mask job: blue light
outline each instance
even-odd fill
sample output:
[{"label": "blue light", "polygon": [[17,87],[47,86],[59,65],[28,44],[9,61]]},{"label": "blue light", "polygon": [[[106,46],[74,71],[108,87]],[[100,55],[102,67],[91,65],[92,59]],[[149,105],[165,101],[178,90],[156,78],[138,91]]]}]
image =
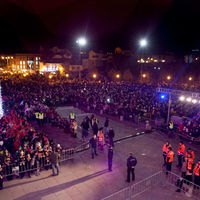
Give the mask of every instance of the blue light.
[{"label": "blue light", "polygon": [[164,100],[166,97],[166,95],[165,94],[161,94],[160,97],[160,98]]}]

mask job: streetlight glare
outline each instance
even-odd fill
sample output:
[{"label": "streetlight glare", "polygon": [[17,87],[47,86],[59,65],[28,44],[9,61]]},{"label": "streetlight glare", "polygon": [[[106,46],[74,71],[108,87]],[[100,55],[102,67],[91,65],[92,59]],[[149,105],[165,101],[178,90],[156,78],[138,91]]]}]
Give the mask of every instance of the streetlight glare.
[{"label": "streetlight glare", "polygon": [[98,76],[95,74],[93,74],[93,78],[96,78]]},{"label": "streetlight glare", "polygon": [[147,75],[146,74],[142,74],[142,77],[145,78],[146,78]]},{"label": "streetlight glare", "polygon": [[170,80],[171,78],[171,76],[167,76],[167,80]]},{"label": "streetlight glare", "polygon": [[141,47],[143,47],[147,46],[147,40],[145,39],[141,39],[140,42],[139,42]]},{"label": "streetlight glare", "polygon": [[180,96],[179,99],[180,101],[184,101],[185,99],[185,97],[184,96]]},{"label": "streetlight glare", "polygon": [[120,78],[120,74],[116,74],[116,78]]},{"label": "streetlight glare", "polygon": [[79,38],[76,42],[79,46],[85,46],[87,42],[85,38],[81,37],[83,38]]}]

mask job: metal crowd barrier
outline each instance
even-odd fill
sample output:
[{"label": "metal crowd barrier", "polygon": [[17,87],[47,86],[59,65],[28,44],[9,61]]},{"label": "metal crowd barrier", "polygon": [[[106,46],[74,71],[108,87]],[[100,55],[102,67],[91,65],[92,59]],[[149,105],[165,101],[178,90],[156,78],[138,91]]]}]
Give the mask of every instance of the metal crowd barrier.
[{"label": "metal crowd barrier", "polygon": [[152,188],[153,186],[161,184],[163,180],[163,173],[164,172],[160,171],[155,174],[139,182],[121,190],[101,200],[130,200],[134,198],[140,194]]},{"label": "metal crowd barrier", "polygon": [[[14,176],[19,176],[24,173],[31,172],[35,171],[37,173],[35,174],[39,174],[37,172],[41,171],[43,169],[48,168],[52,165],[49,163],[42,163],[40,166],[39,161],[35,161],[34,165],[30,167],[26,167],[27,165],[26,161],[24,166],[20,169],[21,168],[19,163],[13,163],[8,166],[4,165],[2,166],[4,174],[2,175],[5,177],[11,176],[16,175]],[[73,158],[79,153],[89,149],[90,147],[89,142],[86,142],[77,147],[68,149],[67,150],[63,150],[60,155],[59,163],[61,163],[68,160]]]},{"label": "metal crowd barrier", "polygon": [[172,172],[168,172],[168,175],[166,176],[166,180],[171,186],[175,186],[176,188],[181,190],[181,192],[185,193],[185,195],[189,197],[193,197],[193,199],[195,199],[199,200],[200,198],[200,186],[197,185],[192,182],[189,181],[177,175]]},{"label": "metal crowd barrier", "polygon": [[184,179],[177,175],[169,171],[167,176],[164,171],[160,171],[155,174],[130,186],[123,189],[104,198],[101,200],[131,200],[148,190],[150,190],[154,188],[152,187],[159,186],[164,186],[168,185],[173,186],[174,192],[178,189],[188,197],[193,197],[193,199],[199,200],[200,198],[200,186],[197,185],[185,179]]}]

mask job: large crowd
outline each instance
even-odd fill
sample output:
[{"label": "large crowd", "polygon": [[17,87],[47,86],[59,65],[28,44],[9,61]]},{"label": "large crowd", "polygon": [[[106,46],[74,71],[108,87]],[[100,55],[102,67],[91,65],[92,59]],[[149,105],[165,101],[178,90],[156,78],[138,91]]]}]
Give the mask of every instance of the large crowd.
[{"label": "large crowd", "polygon": [[[142,84],[112,83],[90,83],[86,82],[76,83],[71,83],[62,81],[58,81],[54,84],[50,83],[48,78],[38,75],[34,75],[27,77],[19,77],[14,79],[2,80],[1,83],[4,113],[5,114],[0,120],[0,169],[8,174],[12,174],[12,169],[13,163],[19,167],[19,171],[23,172],[32,168],[39,166],[48,166],[49,162],[49,154],[53,149],[61,153],[63,149],[51,140],[44,133],[40,133],[31,126],[30,122],[35,118],[40,126],[44,123],[51,123],[52,125],[61,127],[66,130],[70,128],[70,122],[66,119],[59,116],[55,111],[55,107],[62,104],[75,104],[93,111],[129,120],[136,122],[141,118],[156,119],[162,118],[166,121],[168,106],[168,100],[161,100],[154,86]],[[200,137],[200,128],[198,110],[194,104],[187,105],[182,102],[172,101],[170,114],[179,116],[188,119],[178,126],[180,132],[196,137]],[[87,133],[88,128],[86,127],[83,132],[83,135]],[[41,118],[34,115],[43,113]],[[12,179],[12,176],[7,176],[8,180]],[[98,128],[92,132],[98,132]],[[83,121],[82,127],[86,126]],[[19,173],[23,177],[24,173]],[[174,95],[173,99],[177,99]]]}]

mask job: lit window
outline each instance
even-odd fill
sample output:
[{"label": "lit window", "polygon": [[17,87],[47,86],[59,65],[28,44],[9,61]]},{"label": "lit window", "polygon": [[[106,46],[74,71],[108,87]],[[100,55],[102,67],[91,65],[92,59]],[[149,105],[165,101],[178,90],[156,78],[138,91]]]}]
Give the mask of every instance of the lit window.
[{"label": "lit window", "polygon": [[38,57],[36,57],[36,60],[38,60]]},{"label": "lit window", "polygon": [[23,64],[25,64],[25,61],[23,61]]},{"label": "lit window", "polygon": [[10,58],[13,59],[13,57]]},{"label": "lit window", "polygon": [[158,67],[158,70],[160,70],[160,67]]},{"label": "lit window", "polygon": [[9,59],[10,59],[9,55],[8,58]]},{"label": "lit window", "polygon": [[162,62],[165,62],[165,60],[162,60]]},{"label": "lit window", "polygon": [[20,64],[22,64],[22,61],[20,61]]},{"label": "lit window", "polygon": [[36,61],[36,65],[38,65],[38,61]]},{"label": "lit window", "polygon": [[156,67],[153,68],[156,69]]}]

